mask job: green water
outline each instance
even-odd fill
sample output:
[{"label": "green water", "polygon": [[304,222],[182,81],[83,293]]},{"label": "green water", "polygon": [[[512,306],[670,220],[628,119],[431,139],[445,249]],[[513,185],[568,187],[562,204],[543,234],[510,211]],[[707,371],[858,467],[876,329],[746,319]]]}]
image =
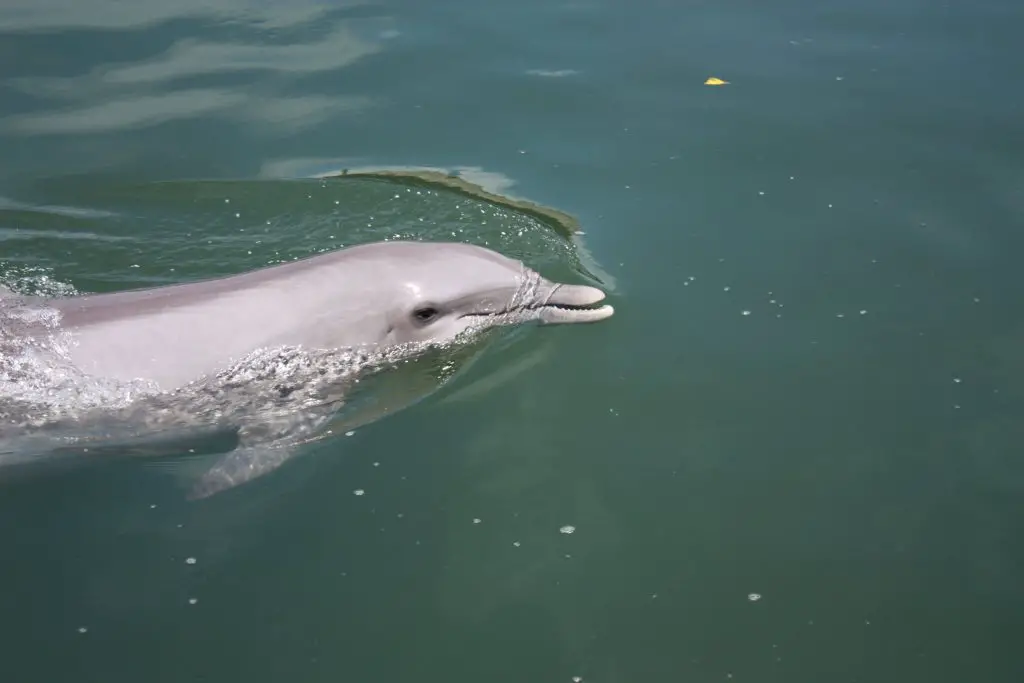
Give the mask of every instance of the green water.
[{"label": "green water", "polygon": [[[705,2],[256,2],[10,1],[0,7],[0,259],[6,278],[97,292],[231,272],[360,241],[397,235],[485,242],[560,278],[592,273],[603,279],[618,313],[600,325],[528,330],[482,357],[441,392],[284,467],[236,496],[191,506],[160,472],[128,462],[0,486],[0,681],[364,681],[634,683],[638,681],[1021,681],[1024,625],[1023,288],[1019,274],[1024,196],[1022,5],[1009,0]],[[495,189],[571,213],[585,230],[583,255],[531,218],[462,197],[367,181],[327,184],[300,178],[361,166],[456,168]]]}]

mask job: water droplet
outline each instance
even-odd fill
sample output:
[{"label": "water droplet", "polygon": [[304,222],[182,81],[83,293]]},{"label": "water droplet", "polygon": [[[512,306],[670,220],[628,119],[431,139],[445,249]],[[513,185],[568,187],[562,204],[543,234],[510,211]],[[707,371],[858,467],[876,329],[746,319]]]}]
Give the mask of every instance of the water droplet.
[{"label": "water droplet", "polygon": [[190,598],[188,601],[190,605],[194,605],[198,602],[197,598]]},{"label": "water droplet", "polygon": [[188,557],[185,561],[185,563],[191,565],[195,565],[197,561],[195,557]]},{"label": "water droplet", "polygon": [[752,602],[755,602],[760,600],[762,596],[760,594],[756,593],[750,593],[748,596],[748,600]]},{"label": "water droplet", "polygon": [[354,435],[355,433],[355,431],[354,430],[350,430],[345,433],[346,436],[350,437]]},{"label": "water droplet", "polygon": [[78,633],[83,634],[87,633],[88,629],[87,628],[83,626],[78,628]]},{"label": "water droplet", "polygon": [[362,489],[357,489],[353,491],[354,495],[359,496],[360,496],[364,495],[365,491]]},{"label": "water droplet", "polygon": [[480,524],[482,520],[479,518],[475,518],[471,521],[473,521],[473,524]]},{"label": "water droplet", "polygon": [[751,315],[751,311],[749,310],[745,310],[741,312],[743,316],[747,316]]},{"label": "water droplet", "polygon": [[560,528],[560,533],[565,534],[571,534],[575,532],[575,527],[571,525],[565,525]]},{"label": "water droplet", "polygon": [[518,541],[514,541],[513,544],[516,547],[520,547],[521,545],[522,544]]}]

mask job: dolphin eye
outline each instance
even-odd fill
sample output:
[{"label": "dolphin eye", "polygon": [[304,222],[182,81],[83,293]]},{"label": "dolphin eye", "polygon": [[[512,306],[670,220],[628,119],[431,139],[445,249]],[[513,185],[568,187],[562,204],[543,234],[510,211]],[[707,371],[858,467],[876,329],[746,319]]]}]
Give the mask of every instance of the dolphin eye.
[{"label": "dolphin eye", "polygon": [[437,308],[430,306],[423,306],[425,307],[418,308],[413,311],[413,317],[420,323],[427,323],[436,318],[440,314]]}]

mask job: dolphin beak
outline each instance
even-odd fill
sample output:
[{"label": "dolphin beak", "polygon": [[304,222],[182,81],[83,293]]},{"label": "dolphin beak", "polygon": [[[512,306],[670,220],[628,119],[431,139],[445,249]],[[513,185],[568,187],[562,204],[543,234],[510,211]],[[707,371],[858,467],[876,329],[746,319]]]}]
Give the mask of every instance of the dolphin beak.
[{"label": "dolphin beak", "polygon": [[588,323],[603,320],[613,315],[615,309],[610,305],[594,306],[606,298],[602,290],[590,286],[563,284],[555,284],[546,297],[541,298],[536,307],[537,319],[544,323]]}]

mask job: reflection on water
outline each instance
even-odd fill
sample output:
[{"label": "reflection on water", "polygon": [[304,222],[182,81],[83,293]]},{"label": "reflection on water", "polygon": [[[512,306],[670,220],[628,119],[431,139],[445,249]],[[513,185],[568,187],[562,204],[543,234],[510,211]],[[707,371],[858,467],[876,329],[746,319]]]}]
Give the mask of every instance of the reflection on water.
[{"label": "reflection on water", "polygon": [[[361,110],[372,105],[372,99],[358,94],[306,95],[289,92],[290,83],[315,73],[337,71],[381,50],[386,40],[395,36],[384,19],[342,19],[327,20],[333,28],[311,42],[272,44],[233,39],[212,41],[185,38],[150,58],[129,63],[93,63],[86,74],[67,77],[21,75],[6,82],[8,86],[33,98],[37,103],[50,102],[53,109],[37,109],[32,113],[0,119],[0,134],[82,134],[130,130],[188,118],[217,116],[248,123],[273,124],[265,130],[277,135],[322,122],[345,112]],[[228,74],[236,74],[235,82],[226,87],[196,87],[200,84],[221,81]]]},{"label": "reflection on water", "polygon": [[267,28],[283,28],[312,21],[340,8],[362,6],[368,4],[359,0],[337,0],[325,1],[292,0],[281,4],[267,3],[260,0],[182,0],[173,3],[159,2],[155,0],[139,0],[127,3],[116,0],[91,0],[88,4],[71,0],[49,0],[45,2],[32,2],[25,0],[9,0],[0,9],[0,30],[15,31],[34,31],[64,29],[120,29],[145,27],[153,24],[190,17],[225,20]]},{"label": "reflection on water", "polygon": [[[369,114],[380,105],[379,90],[366,77],[392,45],[405,39],[393,16],[383,8],[362,2],[216,3],[127,3],[101,0],[95,3],[6,3],[0,10],[0,78],[6,106],[0,108],[0,137],[4,142],[8,164],[0,167],[0,184],[29,184],[34,177],[54,177],[39,154],[40,146],[63,158],[57,166],[62,173],[103,172],[128,166],[151,169],[146,176],[166,180],[172,167],[182,170],[178,177],[194,177],[185,169],[196,154],[217,158],[214,165],[232,165],[237,150],[223,147],[236,134],[250,135],[266,141],[284,140]],[[219,124],[225,131],[186,155],[173,138],[193,139],[195,128]],[[104,49],[80,50],[79,45],[97,39]],[[151,132],[160,128],[177,130],[169,138]]]}]

